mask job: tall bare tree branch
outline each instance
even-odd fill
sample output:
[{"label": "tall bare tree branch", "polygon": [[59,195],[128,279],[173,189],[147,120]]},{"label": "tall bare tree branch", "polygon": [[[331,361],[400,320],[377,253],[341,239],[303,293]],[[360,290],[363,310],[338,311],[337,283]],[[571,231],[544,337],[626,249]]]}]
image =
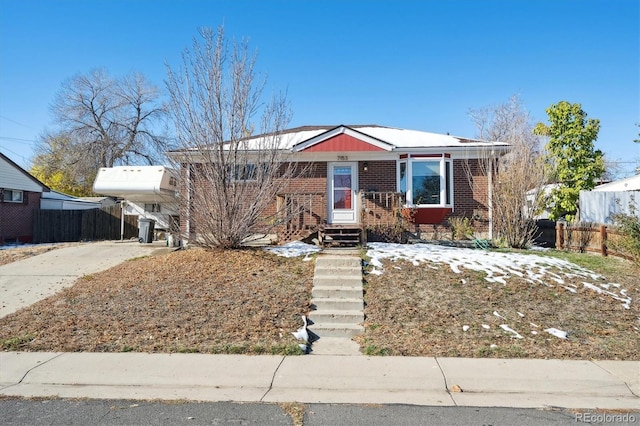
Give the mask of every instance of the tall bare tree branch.
[{"label": "tall bare tree branch", "polygon": [[272,207],[278,194],[300,170],[289,158],[289,151],[283,149],[282,131],[289,122],[291,113],[285,96],[281,94],[265,101],[264,90],[267,79],[257,77],[255,70],[257,55],[250,52],[247,41],[233,42],[229,48],[224,36],[224,31],[221,26],[215,31],[209,28],[201,29],[190,48],[183,51],[181,67],[175,69],[169,66],[166,84],[171,100],[170,106],[180,149],[171,155],[184,172],[182,185],[186,208],[183,216],[189,224],[188,233],[197,233],[199,243],[208,247],[238,247],[244,239],[275,224],[277,214]]}]

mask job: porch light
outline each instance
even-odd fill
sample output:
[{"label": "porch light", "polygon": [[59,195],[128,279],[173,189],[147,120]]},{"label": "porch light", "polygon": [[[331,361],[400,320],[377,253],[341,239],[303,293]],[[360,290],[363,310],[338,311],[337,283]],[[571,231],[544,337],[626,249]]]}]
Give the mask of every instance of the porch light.
[{"label": "porch light", "polygon": [[366,171],[364,172],[368,171],[368,162],[364,162],[363,165],[363,171]]}]

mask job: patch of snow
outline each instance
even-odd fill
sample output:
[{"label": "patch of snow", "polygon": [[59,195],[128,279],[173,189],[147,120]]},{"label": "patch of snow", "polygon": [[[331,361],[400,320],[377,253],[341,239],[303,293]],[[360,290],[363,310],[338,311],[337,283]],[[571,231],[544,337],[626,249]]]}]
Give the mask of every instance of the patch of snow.
[{"label": "patch of snow", "polygon": [[624,309],[630,309],[630,304],[632,299],[626,295],[626,289],[622,289],[619,295],[610,291],[606,290],[587,282],[583,282],[583,286],[594,291],[600,294],[607,295],[611,297],[616,300],[622,301]]},{"label": "patch of snow", "polygon": [[538,333],[538,332],[534,330],[530,332],[532,333],[530,334],[537,335]]},{"label": "patch of snow", "polygon": [[[446,246],[422,243],[418,244],[373,243],[369,243],[367,254],[375,268],[373,273],[380,274],[385,271],[380,260],[384,259],[408,261],[415,265],[423,264],[427,267],[437,269],[434,265],[443,264],[448,265],[454,273],[461,273],[461,269],[484,272],[486,282],[506,285],[508,279],[514,276],[521,277],[532,283],[553,287],[548,281],[552,282],[561,286],[572,293],[577,293],[576,289],[564,285],[567,278],[575,278],[594,281],[603,281],[604,277],[596,273],[566,260],[534,254],[516,253],[505,253]],[[628,310],[632,300],[622,290],[617,294],[609,290],[611,285],[620,289],[620,284],[605,284],[598,287],[592,284],[584,284],[588,288],[610,296],[622,302],[624,307]],[[554,271],[549,270],[554,267]]]},{"label": "patch of snow", "polygon": [[490,329],[490,326],[486,324],[482,324],[482,327],[485,329]]},{"label": "patch of snow", "polygon": [[495,316],[506,320],[508,318],[506,318],[498,313],[497,311],[494,311],[493,314]]},{"label": "patch of snow", "polygon": [[567,339],[567,332],[554,328],[547,328],[549,329],[545,329],[544,331],[549,333],[550,334],[562,339]]},{"label": "patch of snow", "polygon": [[286,244],[282,246],[274,246],[264,247],[264,250],[269,251],[279,256],[288,257],[295,257],[299,256],[306,255],[320,251],[320,247],[313,245],[304,243],[299,241],[295,241]]},{"label": "patch of snow", "polygon": [[521,317],[524,317],[525,315],[523,313],[519,312],[516,313]]},{"label": "patch of snow", "polygon": [[468,329],[469,330],[470,327],[467,325],[463,325],[462,329],[465,333]]},{"label": "patch of snow", "polygon": [[491,344],[490,347],[492,349],[494,349],[498,347],[496,344]]},{"label": "patch of snow", "polygon": [[500,327],[507,332],[514,334],[514,337],[519,339],[523,339],[523,336],[519,334],[519,333],[512,329],[507,325],[505,324],[501,324]]}]

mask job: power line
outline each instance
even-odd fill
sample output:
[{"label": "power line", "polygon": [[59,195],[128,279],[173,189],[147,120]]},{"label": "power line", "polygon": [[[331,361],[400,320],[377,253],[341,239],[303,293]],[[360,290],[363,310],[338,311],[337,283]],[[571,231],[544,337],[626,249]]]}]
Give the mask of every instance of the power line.
[{"label": "power line", "polygon": [[2,115],[0,115],[0,119],[1,118],[8,121],[21,126],[31,129],[33,129],[31,126],[27,125],[26,125],[15,120],[14,120]]},{"label": "power line", "polygon": [[0,136],[0,140],[5,140],[18,143],[29,144],[33,144],[38,142],[35,140],[31,140],[27,139],[10,137],[6,136]]}]

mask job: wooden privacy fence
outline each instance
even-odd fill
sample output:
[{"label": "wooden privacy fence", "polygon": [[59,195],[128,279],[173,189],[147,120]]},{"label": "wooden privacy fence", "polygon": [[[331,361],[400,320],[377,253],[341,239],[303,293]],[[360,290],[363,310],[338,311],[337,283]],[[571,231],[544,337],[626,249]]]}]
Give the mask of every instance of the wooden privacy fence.
[{"label": "wooden privacy fence", "polygon": [[[119,240],[121,236],[121,217],[122,211],[119,205],[100,209],[80,210],[39,210],[34,215],[34,242],[39,243],[72,242],[98,240]],[[125,215],[124,239],[138,238],[138,215]]]},{"label": "wooden privacy fence", "polygon": [[621,234],[615,228],[604,225],[592,224],[577,224],[575,225],[558,222],[556,225],[556,248],[559,250],[569,250],[583,252],[592,252],[599,253],[604,256],[611,255],[628,259],[631,259],[631,255],[627,253],[623,253],[615,250],[616,244],[616,240],[620,238]]}]

